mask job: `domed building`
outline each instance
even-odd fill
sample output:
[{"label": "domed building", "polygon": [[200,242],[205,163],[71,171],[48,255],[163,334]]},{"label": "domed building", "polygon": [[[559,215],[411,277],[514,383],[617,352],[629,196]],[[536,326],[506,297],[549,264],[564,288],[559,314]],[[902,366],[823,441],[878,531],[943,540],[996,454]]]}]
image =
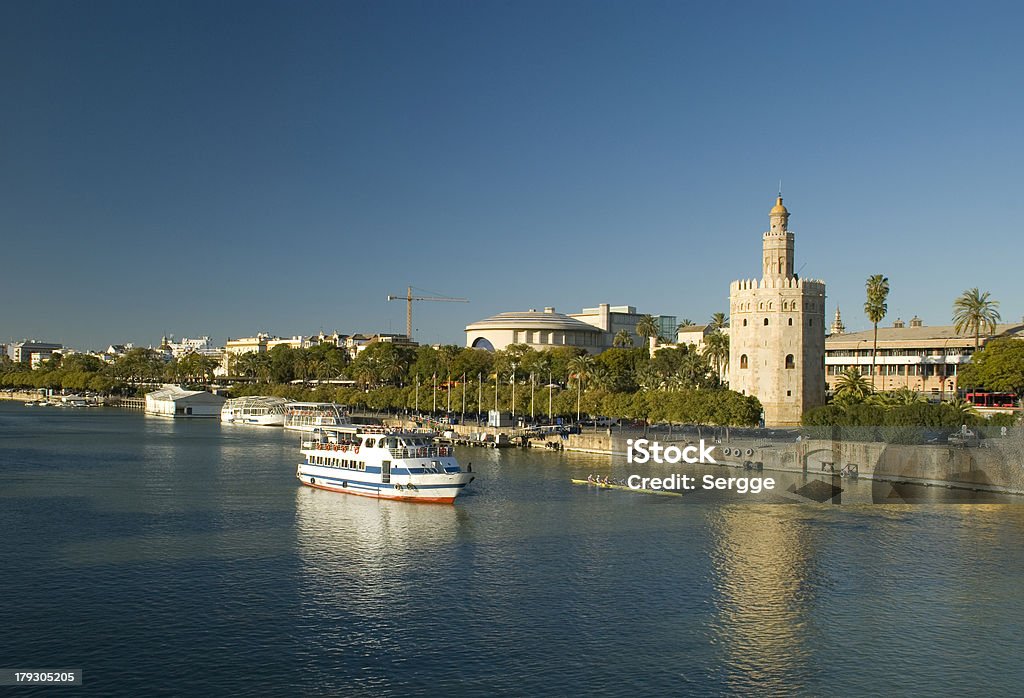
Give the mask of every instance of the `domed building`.
[{"label": "domed building", "polygon": [[470,324],[466,328],[467,346],[493,351],[502,349],[512,344],[525,344],[539,350],[563,346],[581,347],[592,353],[598,353],[604,349],[603,337],[604,333],[600,328],[555,311],[553,307],[546,307],[543,312],[533,310],[501,313]]},{"label": "domed building", "polygon": [[[537,351],[566,346],[585,349],[592,354],[596,354],[614,346],[616,335],[624,331],[629,337],[633,346],[643,346],[646,341],[635,332],[637,325],[643,317],[633,306],[615,306],[601,304],[592,308],[584,308],[580,313],[568,314],[557,313],[553,307],[547,307],[542,311],[534,310],[501,313],[466,326],[466,346],[494,351],[503,349],[512,344],[526,344]],[[672,316],[654,316],[663,336],[675,335],[676,318]]]}]

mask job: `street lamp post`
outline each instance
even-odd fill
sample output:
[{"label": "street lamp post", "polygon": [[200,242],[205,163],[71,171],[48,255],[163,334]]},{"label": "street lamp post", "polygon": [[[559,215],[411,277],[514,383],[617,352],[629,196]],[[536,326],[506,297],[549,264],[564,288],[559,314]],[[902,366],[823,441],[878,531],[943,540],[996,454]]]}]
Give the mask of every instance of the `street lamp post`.
[{"label": "street lamp post", "polygon": [[514,421],[515,415],[515,373],[517,366],[516,362],[511,362],[511,376],[510,380],[511,384],[511,414]]},{"label": "street lamp post", "polygon": [[549,370],[548,380],[549,398],[549,423],[553,422],[552,396],[552,389],[551,371]]},{"label": "street lamp post", "polygon": [[581,415],[581,395],[582,379],[581,375],[577,374],[576,376],[578,388],[577,411],[577,425],[580,421]]},{"label": "street lamp post", "polygon": [[531,403],[530,401],[531,409],[531,421],[535,419],[534,408],[534,397],[535,385],[534,374],[532,371],[530,375],[531,393]]}]

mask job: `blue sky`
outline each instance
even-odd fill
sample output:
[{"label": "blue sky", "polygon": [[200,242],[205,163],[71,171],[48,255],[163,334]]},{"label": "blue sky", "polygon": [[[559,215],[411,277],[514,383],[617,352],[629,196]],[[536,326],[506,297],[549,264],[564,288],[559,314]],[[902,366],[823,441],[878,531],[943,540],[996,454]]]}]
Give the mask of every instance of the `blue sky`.
[{"label": "blue sky", "polygon": [[0,341],[35,336],[87,349],[122,341],[153,343],[162,335],[227,337],[270,333],[404,331],[405,307],[384,298],[412,286],[472,300],[470,304],[418,303],[413,322],[420,341],[462,343],[465,324],[497,312],[550,305],[569,312],[604,302],[700,320],[728,308],[728,282],[759,275],[760,238],[781,177],[801,275],[827,280],[830,316],[838,303],[849,329],[865,328],[862,287],[867,276],[881,272],[890,278],[889,319],[919,315],[929,324],[948,324],[952,299],[969,286],[992,292],[1006,320],[1021,319],[1020,266],[1024,53],[1019,37],[1024,11],[1018,3],[702,2],[33,2],[0,5],[4,129],[0,129]]}]

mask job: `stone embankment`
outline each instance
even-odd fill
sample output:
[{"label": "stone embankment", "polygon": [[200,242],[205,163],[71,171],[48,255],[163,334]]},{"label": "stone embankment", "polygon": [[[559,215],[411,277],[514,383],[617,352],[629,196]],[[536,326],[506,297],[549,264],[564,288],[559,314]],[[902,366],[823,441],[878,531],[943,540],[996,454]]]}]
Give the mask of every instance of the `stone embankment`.
[{"label": "stone embankment", "polygon": [[[842,478],[861,478],[903,483],[952,487],[983,491],[1024,494],[1024,439],[1019,432],[1005,437],[987,439],[969,446],[939,444],[917,445],[900,445],[872,442],[829,440],[805,440],[775,443],[766,440],[730,441],[715,444],[714,456],[720,465],[809,474],[828,474]],[[629,436],[603,433],[570,434],[564,450],[606,454],[626,458]],[[668,439],[652,435],[648,438],[678,445],[697,442],[694,438]]]},{"label": "stone embankment", "polygon": [[24,391],[4,390],[0,392],[0,399],[25,402],[40,400],[40,395],[38,391]]}]

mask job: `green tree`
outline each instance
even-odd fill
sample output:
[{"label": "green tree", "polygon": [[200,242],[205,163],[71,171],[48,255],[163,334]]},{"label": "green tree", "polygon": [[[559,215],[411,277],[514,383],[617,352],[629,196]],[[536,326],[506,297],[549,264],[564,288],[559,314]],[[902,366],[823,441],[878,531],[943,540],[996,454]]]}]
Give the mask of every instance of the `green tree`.
[{"label": "green tree", "polygon": [[980,335],[983,331],[987,334],[995,334],[997,324],[1001,319],[998,311],[999,301],[990,300],[990,292],[981,293],[976,286],[965,291],[954,301],[953,310],[953,317],[955,332],[962,334],[971,331],[974,335],[974,347],[976,353],[980,343]]},{"label": "green tree", "polygon": [[869,277],[866,282],[866,301],[864,307],[864,311],[869,320],[873,323],[874,335],[872,354],[871,385],[873,390],[875,381],[878,325],[887,313],[887,299],[889,292],[889,283],[887,278],[880,273]]},{"label": "green tree", "polygon": [[1013,337],[1002,337],[987,342],[984,347],[972,355],[970,362],[959,369],[958,385],[963,388],[983,389],[998,392],[1013,392],[1020,398],[1024,393],[1024,341]]},{"label": "green tree", "polygon": [[709,326],[712,332],[718,332],[729,326],[729,317],[723,312],[717,312],[712,315]]},{"label": "green tree", "polygon": [[634,343],[630,333],[626,330],[621,330],[614,336],[613,343],[613,347],[626,348],[632,347]]},{"label": "green tree", "polygon": [[647,314],[642,316],[636,326],[635,330],[638,335],[648,340],[649,346],[652,351],[655,345],[656,340],[660,333],[660,329],[656,319],[651,315]]},{"label": "green tree", "polygon": [[721,382],[723,381],[723,371],[728,367],[730,350],[729,340],[729,336],[720,330],[716,330],[705,338],[705,347],[703,353],[705,358],[714,366],[716,374]]},{"label": "green tree", "polygon": [[860,402],[867,398],[873,391],[873,386],[862,375],[856,367],[850,367],[839,376],[835,393],[837,399],[849,402]]}]

